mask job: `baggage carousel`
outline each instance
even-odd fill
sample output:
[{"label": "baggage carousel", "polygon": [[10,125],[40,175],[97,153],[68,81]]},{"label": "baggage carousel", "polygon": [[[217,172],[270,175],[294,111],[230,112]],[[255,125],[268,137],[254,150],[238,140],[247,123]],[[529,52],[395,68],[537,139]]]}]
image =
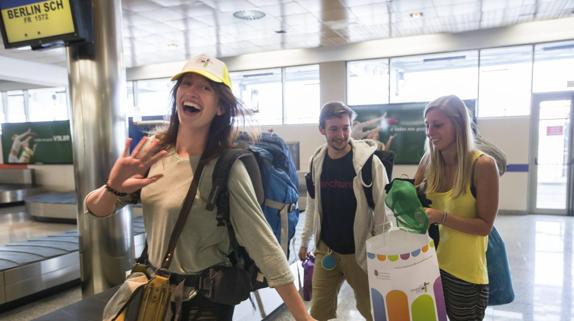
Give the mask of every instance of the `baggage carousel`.
[{"label": "baggage carousel", "polygon": [[34,184],[33,173],[33,169],[23,168],[0,168],[0,204],[9,204],[19,202],[23,202],[27,197],[39,193],[43,190]]},{"label": "baggage carousel", "polygon": [[[56,222],[75,222],[77,219],[76,214],[78,210],[77,203],[77,198],[75,192],[48,192],[27,197],[25,200],[26,211],[30,214],[32,218],[39,221]],[[132,210],[134,217],[142,215],[141,204],[137,204],[132,206]]]},{"label": "baggage carousel", "polygon": [[[72,230],[61,234],[32,239],[27,241],[10,243],[0,247],[0,306],[38,293],[80,279],[79,238],[77,230]],[[133,221],[134,243],[135,253],[141,253],[145,240],[143,222],[143,217],[135,217]]]},{"label": "baggage carousel", "polygon": [[26,211],[36,220],[41,221],[51,221],[74,222],[77,220],[76,214],[78,211],[76,196],[75,192],[53,192],[49,193],[43,193],[28,197],[25,200]]}]

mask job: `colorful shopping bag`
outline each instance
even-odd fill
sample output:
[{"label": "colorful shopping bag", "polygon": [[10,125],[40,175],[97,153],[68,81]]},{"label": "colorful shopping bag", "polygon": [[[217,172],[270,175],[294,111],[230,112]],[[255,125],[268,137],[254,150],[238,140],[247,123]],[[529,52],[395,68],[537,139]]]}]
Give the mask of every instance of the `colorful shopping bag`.
[{"label": "colorful shopping bag", "polygon": [[447,321],[446,311],[441,279],[434,244],[427,234],[410,233],[399,229],[394,229],[388,232],[373,237],[367,240],[367,255],[368,277],[370,289],[373,317],[375,321]]}]

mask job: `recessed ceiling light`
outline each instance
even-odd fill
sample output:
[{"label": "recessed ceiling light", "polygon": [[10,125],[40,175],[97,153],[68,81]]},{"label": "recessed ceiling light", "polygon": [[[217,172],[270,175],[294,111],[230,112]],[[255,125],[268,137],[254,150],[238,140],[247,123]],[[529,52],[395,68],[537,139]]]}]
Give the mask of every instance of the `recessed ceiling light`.
[{"label": "recessed ceiling light", "polygon": [[413,12],[408,15],[412,18],[420,18],[424,16],[423,12]]},{"label": "recessed ceiling light", "polygon": [[263,12],[259,10],[240,10],[233,13],[233,16],[239,19],[246,20],[257,20],[263,18],[266,14]]}]

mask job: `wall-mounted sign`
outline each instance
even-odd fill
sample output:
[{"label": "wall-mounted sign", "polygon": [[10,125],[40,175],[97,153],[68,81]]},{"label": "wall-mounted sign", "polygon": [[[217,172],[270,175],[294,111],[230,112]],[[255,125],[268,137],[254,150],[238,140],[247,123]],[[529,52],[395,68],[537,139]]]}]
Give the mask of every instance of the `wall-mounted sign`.
[{"label": "wall-mounted sign", "polygon": [[47,122],[7,123],[1,124],[2,132],[2,146],[3,158],[5,163],[47,164],[73,164],[71,135],[70,132],[69,121],[50,121]]},{"label": "wall-mounted sign", "polygon": [[546,128],[547,136],[562,136],[563,134],[563,126],[547,126]]},{"label": "wall-mounted sign", "polygon": [[[385,144],[390,144],[390,148],[395,154],[395,164],[418,164],[424,152],[424,144],[426,137],[426,131],[423,117],[423,113],[426,102],[416,102],[414,103],[405,103],[349,106],[357,113],[357,117],[353,125],[352,134],[355,138],[368,138],[377,140]],[[471,110],[471,115],[475,115],[474,108],[475,104],[475,100],[464,100],[465,104]]]},{"label": "wall-mounted sign", "polygon": [[2,34],[6,48],[26,46],[39,47],[43,45],[54,43],[62,43],[87,39],[91,33],[91,15],[90,11],[91,1],[85,0],[1,0],[0,5],[0,17]]},{"label": "wall-mounted sign", "polygon": [[[55,36],[56,35],[68,34],[74,32],[74,25],[69,0],[51,0],[32,3],[9,8],[2,8],[2,16],[7,28],[7,36],[9,42],[17,42]],[[25,3],[25,1],[20,2]]]}]

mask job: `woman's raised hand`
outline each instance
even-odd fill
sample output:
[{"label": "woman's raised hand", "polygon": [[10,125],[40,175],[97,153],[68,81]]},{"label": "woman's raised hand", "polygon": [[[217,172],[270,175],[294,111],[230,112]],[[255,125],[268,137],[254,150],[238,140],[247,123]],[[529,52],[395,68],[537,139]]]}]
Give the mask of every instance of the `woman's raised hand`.
[{"label": "woman's raised hand", "polygon": [[[168,153],[164,150],[160,150],[159,140],[146,137],[141,139],[130,156],[129,149],[132,139],[128,138],[125,143],[124,151],[114,164],[110,172],[107,183],[111,188],[119,192],[126,193],[132,193],[156,181],[163,176],[162,174],[146,177],[146,174],[151,166]],[[151,142],[147,142],[151,139]]]}]

